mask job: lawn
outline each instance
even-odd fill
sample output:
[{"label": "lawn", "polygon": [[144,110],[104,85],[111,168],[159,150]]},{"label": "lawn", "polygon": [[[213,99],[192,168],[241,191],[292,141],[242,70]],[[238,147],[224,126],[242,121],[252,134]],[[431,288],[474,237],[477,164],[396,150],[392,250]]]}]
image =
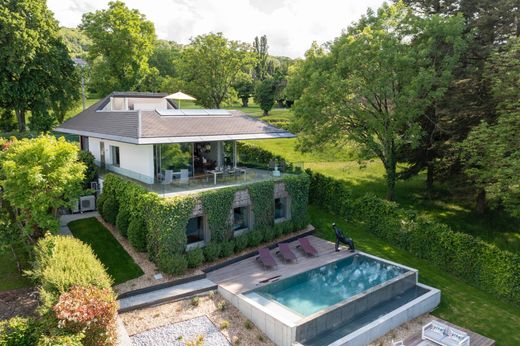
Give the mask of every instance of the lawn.
[{"label": "lawn", "polygon": [[442,297],[440,306],[434,311],[433,315],[474,331],[496,340],[498,345],[520,345],[520,307],[497,299],[491,294],[486,293],[467,284],[450,273],[447,273],[423,260],[418,259],[407,252],[397,248],[362,230],[359,224],[347,223],[316,207],[311,206],[310,211],[311,222],[317,228],[317,235],[325,239],[334,240],[334,235],[331,228],[331,223],[336,222],[348,236],[353,238],[356,243],[356,247],[365,252],[418,269],[420,282],[437,288],[441,290]]},{"label": "lawn", "polygon": [[[0,291],[4,291],[21,288],[27,287],[31,286],[31,281],[20,273],[17,268],[17,264],[14,256],[10,249],[0,253]],[[17,255],[20,259],[24,270],[27,266],[27,260],[26,256],[23,251],[17,251]]]},{"label": "lawn", "polygon": [[[448,224],[455,230],[468,233],[494,243],[498,246],[513,252],[520,253],[520,233],[517,220],[512,219],[503,213],[490,211],[484,214],[477,214],[471,208],[470,201],[465,201],[461,196],[445,185],[436,183],[433,198],[429,198],[425,193],[425,176],[421,174],[405,181],[398,181],[396,188],[396,201],[404,207],[412,208],[434,220]],[[354,196],[359,196],[368,193],[373,193],[384,198],[386,186],[384,167],[378,159],[367,160],[359,162],[355,148],[334,148],[326,147],[322,150],[303,154],[296,149],[297,143],[296,139],[251,140],[248,143],[261,147],[285,158],[291,162],[303,163],[304,167],[338,179],[344,180],[351,188]]]},{"label": "lawn", "polygon": [[143,272],[126,251],[105,227],[95,218],[88,218],[71,222],[68,226],[75,237],[90,245],[97,256],[107,269],[108,274],[114,279],[114,283],[117,284],[142,276]]}]

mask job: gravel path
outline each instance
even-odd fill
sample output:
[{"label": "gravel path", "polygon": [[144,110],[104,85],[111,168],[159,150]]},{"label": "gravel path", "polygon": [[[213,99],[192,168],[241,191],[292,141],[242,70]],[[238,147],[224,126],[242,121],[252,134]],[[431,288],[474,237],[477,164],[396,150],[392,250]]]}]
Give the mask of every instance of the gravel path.
[{"label": "gravel path", "polygon": [[152,329],[131,337],[134,346],[159,346],[174,345],[183,346],[190,342],[196,343],[200,336],[204,336],[202,345],[221,346],[230,346],[230,344],[224,336],[206,316],[201,316],[192,319]]}]

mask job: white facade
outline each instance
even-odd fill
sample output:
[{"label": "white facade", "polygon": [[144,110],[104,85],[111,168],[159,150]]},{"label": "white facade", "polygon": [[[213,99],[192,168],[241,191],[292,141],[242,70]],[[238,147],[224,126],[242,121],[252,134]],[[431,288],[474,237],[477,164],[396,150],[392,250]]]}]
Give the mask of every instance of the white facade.
[{"label": "white facade", "polygon": [[[104,158],[105,166],[110,170],[143,182],[149,184],[154,183],[154,164],[153,145],[138,145],[90,137],[88,143],[90,152],[94,155],[96,162],[100,163],[102,161],[101,148],[101,142],[104,146]],[[119,147],[119,165],[117,165],[113,156],[114,151],[112,147]]]}]

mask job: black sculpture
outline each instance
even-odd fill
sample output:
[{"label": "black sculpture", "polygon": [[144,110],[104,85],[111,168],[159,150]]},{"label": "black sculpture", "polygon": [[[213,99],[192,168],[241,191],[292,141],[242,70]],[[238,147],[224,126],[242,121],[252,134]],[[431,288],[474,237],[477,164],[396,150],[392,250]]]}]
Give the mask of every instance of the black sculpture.
[{"label": "black sculpture", "polygon": [[337,227],[335,223],[331,224],[335,232],[336,237],[335,250],[337,253],[339,250],[339,246],[340,242],[344,244],[349,246],[350,251],[354,252],[355,250],[355,246],[353,241],[352,238],[348,238],[344,236],[341,230]]}]

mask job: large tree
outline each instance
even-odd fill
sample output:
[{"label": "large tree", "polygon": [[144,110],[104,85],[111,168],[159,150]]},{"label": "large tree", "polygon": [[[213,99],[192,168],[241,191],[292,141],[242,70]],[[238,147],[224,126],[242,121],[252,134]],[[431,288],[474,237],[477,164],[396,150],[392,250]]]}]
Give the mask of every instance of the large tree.
[{"label": "large tree", "polygon": [[520,103],[517,92],[520,88],[520,39],[512,38],[506,45],[495,50],[488,63],[486,76],[492,81],[491,88],[497,107],[498,117],[496,122],[484,121],[472,130],[462,145],[465,171],[479,190],[476,207],[477,211],[483,212],[486,208],[486,199],[492,208],[502,206],[513,216],[520,217],[520,164]]},{"label": "large tree", "polygon": [[[402,177],[409,177],[426,169],[427,186],[430,191],[435,176],[453,181],[462,178],[457,145],[465,139],[471,129],[482,121],[494,122],[496,115],[496,103],[491,91],[491,82],[484,72],[490,53],[505,42],[511,36],[518,36],[520,32],[520,7],[516,1],[510,0],[404,0],[420,15],[440,14],[446,16],[463,15],[465,24],[464,33],[469,39],[468,48],[461,57],[460,63],[454,71],[454,77],[447,93],[439,100],[425,111],[420,121],[424,135],[416,148],[407,147],[400,155],[401,159],[409,163],[409,168],[403,172]],[[442,52],[441,46],[438,52]]]},{"label": "large tree", "polygon": [[[36,124],[43,117],[47,117],[44,123],[51,124],[57,119],[61,120],[66,110],[70,108],[79,95],[79,88],[78,75],[74,69],[74,65],[58,34],[58,25],[51,11],[47,8],[45,0],[1,0],[0,5],[0,67],[0,107],[16,113],[18,124],[18,129],[23,132],[26,128],[26,115],[31,110]],[[37,129],[46,130],[51,126],[47,125]]]},{"label": "large tree", "polygon": [[7,211],[1,215],[4,224],[10,226],[2,229],[19,230],[18,238],[33,242],[47,230],[56,232],[58,228],[58,208],[68,205],[81,194],[84,175],[85,165],[78,161],[78,148],[75,144],[67,142],[64,138],[57,139],[52,136],[42,136],[34,139],[10,140],[0,140],[0,205]]},{"label": "large tree", "polygon": [[[384,165],[387,183],[387,199],[394,200],[398,152],[404,145],[417,143],[421,135],[421,130],[417,121],[427,108],[443,95],[452,77],[452,71],[459,58],[463,43],[462,35],[463,23],[461,17],[415,16],[407,6],[399,3],[391,6],[385,4],[375,13],[370,11],[331,45],[329,53],[316,56],[299,69],[307,78],[291,78],[295,80],[307,80],[300,88],[302,97],[295,102],[295,114],[303,130],[300,140],[302,149],[321,147],[327,143],[343,144],[350,140],[356,141],[369,153],[378,157]],[[441,70],[432,67],[431,58],[440,40],[453,48],[438,57]]]},{"label": "large tree", "polygon": [[253,77],[255,81],[262,81],[268,77],[269,69],[269,54],[268,52],[269,48],[266,35],[260,37],[256,36],[253,42],[253,46],[254,52],[256,56],[256,63],[253,70]]},{"label": "large tree", "polygon": [[142,14],[138,10],[130,9],[121,1],[109,2],[108,9],[84,14],[80,27],[87,35],[92,43],[88,51],[88,59],[92,69],[91,86],[99,93],[104,95],[114,91],[144,91],[150,89],[151,82],[157,75],[157,69],[150,67],[149,60],[154,48],[156,38],[154,25]]},{"label": "large tree", "polygon": [[190,44],[182,50],[181,75],[186,82],[188,91],[192,93],[197,98],[197,102],[202,105],[209,108],[220,108],[221,104],[233,94],[232,89],[234,82],[238,81],[240,76],[250,69],[254,62],[254,57],[251,52],[250,46],[239,42],[227,40],[221,33],[211,34],[198,36],[192,39]]}]

